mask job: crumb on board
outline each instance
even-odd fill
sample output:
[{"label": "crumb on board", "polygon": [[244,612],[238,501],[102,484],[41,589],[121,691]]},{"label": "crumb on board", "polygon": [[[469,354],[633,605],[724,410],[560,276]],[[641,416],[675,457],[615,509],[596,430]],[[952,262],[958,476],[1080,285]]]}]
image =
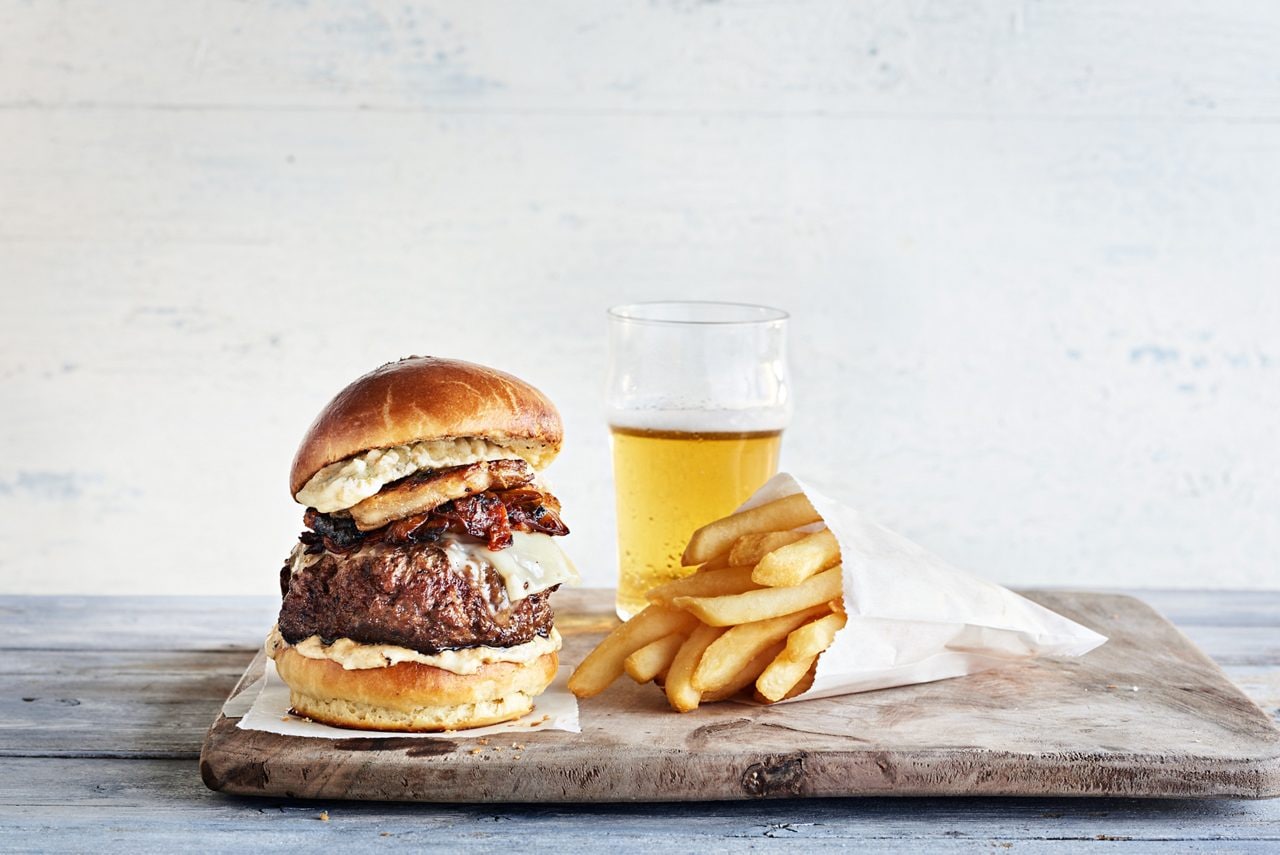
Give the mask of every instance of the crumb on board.
[{"label": "crumb on board", "polygon": [[329,822],[330,820],[329,812],[327,810],[323,810],[318,814],[318,819],[323,822]]},{"label": "crumb on board", "polygon": [[481,737],[476,740],[477,744],[484,746],[485,745],[489,745],[490,741],[489,737]]},{"label": "crumb on board", "polygon": [[476,747],[470,750],[469,753],[472,755],[478,755],[483,753],[483,748]]},{"label": "crumb on board", "polygon": [[512,742],[510,746],[512,749],[519,750],[524,750],[526,746],[522,743]]}]

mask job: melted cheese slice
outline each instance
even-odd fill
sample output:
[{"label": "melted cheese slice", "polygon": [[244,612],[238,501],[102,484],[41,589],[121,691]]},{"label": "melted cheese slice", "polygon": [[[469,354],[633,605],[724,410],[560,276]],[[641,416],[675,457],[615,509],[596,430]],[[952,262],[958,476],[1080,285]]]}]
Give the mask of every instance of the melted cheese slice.
[{"label": "melted cheese slice", "polygon": [[490,565],[503,577],[509,599],[514,602],[562,583],[577,584],[580,580],[578,572],[571,561],[550,535],[515,531],[512,546],[496,551],[487,549],[482,544],[465,541],[448,534],[440,542],[453,565],[471,572],[478,571],[477,561]]}]

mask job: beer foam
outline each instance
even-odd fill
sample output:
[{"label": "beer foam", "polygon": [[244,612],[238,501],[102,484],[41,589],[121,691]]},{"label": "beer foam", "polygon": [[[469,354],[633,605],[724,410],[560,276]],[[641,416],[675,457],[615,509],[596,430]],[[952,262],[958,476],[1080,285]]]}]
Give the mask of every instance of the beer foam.
[{"label": "beer foam", "polygon": [[789,422],[789,409],[784,407],[745,409],[610,409],[608,416],[609,424],[614,427],[634,430],[667,431],[698,433],[714,432],[727,433],[746,433],[780,431],[786,428]]}]

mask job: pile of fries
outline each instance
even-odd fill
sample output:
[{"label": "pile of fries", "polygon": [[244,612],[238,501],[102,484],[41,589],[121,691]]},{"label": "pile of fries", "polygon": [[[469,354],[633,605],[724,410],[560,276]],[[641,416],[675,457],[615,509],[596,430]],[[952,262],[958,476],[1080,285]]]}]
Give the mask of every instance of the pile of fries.
[{"label": "pile of fries", "polygon": [[654,681],[662,686],[673,709],[687,713],[703,703],[728,699],[753,687],[756,700],[768,703],[799,695],[811,686],[818,656],[829,647],[845,620],[839,547],[834,535],[826,528],[810,533],[795,530],[822,521],[804,494],[796,494],[714,521],[694,533],[682,557],[683,566],[699,566],[694,574],[648,591],[649,606],[613,631],[581,662],[569,681],[569,689],[581,699],[598,694],[625,672],[638,683]]}]

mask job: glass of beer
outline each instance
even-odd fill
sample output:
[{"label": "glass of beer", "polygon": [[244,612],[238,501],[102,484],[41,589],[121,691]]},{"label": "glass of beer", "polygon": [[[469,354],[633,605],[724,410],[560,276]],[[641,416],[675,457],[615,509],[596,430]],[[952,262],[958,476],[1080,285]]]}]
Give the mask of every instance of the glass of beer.
[{"label": "glass of beer", "polygon": [[781,310],[755,305],[706,302],[657,302],[617,306],[610,310],[610,364],[607,403],[613,450],[619,550],[618,613],[624,620],[646,606],[645,593],[652,587],[688,574],[691,569],[681,567],[680,557],[692,533],[704,524],[730,513],[776,472],[782,435],[791,415],[785,348],[787,314]]}]

